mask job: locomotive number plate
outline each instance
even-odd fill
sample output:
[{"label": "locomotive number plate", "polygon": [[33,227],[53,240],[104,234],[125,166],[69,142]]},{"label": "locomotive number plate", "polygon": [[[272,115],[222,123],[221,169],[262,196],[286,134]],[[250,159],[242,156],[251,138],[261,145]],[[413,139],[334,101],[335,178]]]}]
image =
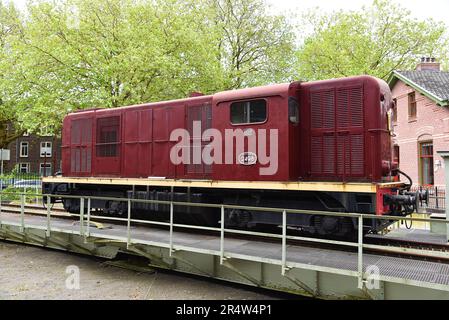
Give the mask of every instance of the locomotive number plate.
[{"label": "locomotive number plate", "polygon": [[245,153],[241,153],[238,158],[240,164],[245,165],[253,165],[257,163],[257,156],[255,153],[251,152],[243,152]]}]

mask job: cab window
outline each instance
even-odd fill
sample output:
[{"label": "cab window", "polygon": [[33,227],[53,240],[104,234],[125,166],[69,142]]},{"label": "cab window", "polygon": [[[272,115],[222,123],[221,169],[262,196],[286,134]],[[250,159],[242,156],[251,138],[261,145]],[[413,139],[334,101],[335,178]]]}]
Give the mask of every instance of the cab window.
[{"label": "cab window", "polygon": [[265,100],[261,99],[258,100],[244,101],[232,103],[230,108],[231,112],[231,123],[234,124],[260,123],[266,121],[267,117],[267,105]]},{"label": "cab window", "polygon": [[294,124],[298,124],[299,122],[299,105],[297,99],[293,97],[289,97],[288,104],[289,117],[289,121]]}]

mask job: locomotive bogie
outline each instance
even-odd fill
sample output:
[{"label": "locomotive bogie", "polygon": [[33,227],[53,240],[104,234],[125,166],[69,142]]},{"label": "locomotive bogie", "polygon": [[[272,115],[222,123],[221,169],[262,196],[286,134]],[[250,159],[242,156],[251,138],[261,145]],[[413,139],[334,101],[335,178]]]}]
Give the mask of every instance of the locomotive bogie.
[{"label": "locomotive bogie", "polygon": [[[271,228],[275,233],[282,224],[282,215],[279,211],[255,210],[254,207],[272,208],[340,213],[349,212],[371,213],[375,215],[376,195],[368,193],[356,193],[309,191],[256,190],[228,189],[192,188],[173,188],[141,186],[109,185],[54,183],[45,182],[43,191],[47,194],[54,194],[89,197],[91,211],[108,216],[126,217],[128,210],[128,203],[126,199],[149,200],[155,202],[131,201],[132,219],[139,219],[168,222],[170,218],[170,207],[169,202],[180,203],[202,204],[202,206],[174,205],[174,223],[200,225],[212,227],[220,227],[220,209],[216,206],[212,208],[204,204],[237,206],[242,208],[225,208],[225,227],[230,228],[244,229]],[[357,219],[321,215],[296,213],[287,215],[287,225],[290,230],[315,235],[345,237],[353,235],[353,231],[357,229]],[[67,211],[76,214],[80,212],[80,199],[62,197],[61,201]],[[379,226],[377,222],[365,219],[365,232],[377,230]],[[87,202],[85,201],[85,213],[87,209]]]}]

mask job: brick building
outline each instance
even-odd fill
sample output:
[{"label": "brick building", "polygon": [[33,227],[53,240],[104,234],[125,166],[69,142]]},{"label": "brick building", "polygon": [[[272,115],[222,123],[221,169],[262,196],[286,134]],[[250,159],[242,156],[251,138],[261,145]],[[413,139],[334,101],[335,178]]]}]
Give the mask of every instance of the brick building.
[{"label": "brick building", "polygon": [[415,70],[411,71],[394,71],[390,77],[389,82],[397,106],[393,115],[393,122],[395,134],[394,140],[395,144],[395,156],[399,162],[400,169],[410,175],[415,185],[430,185],[445,186],[443,160],[436,152],[449,149],[449,72],[440,71],[440,64],[433,58],[423,58]]},{"label": "brick building", "polygon": [[61,139],[51,136],[38,136],[25,134],[12,142],[7,146],[10,151],[10,161],[4,161],[4,171],[7,173],[14,169],[17,164],[20,173],[38,173],[46,176],[51,175],[60,170],[61,156]]}]

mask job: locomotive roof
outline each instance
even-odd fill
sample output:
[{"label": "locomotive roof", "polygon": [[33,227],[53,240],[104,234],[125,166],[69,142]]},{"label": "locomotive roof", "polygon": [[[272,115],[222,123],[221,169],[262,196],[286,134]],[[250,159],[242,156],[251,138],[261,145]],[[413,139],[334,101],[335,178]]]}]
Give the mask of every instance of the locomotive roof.
[{"label": "locomotive roof", "polygon": [[[217,104],[228,101],[243,99],[247,99],[277,95],[282,95],[287,93],[291,85],[295,84],[295,82],[290,83],[276,84],[249,88],[237,89],[220,92],[211,95],[207,95],[184,98],[164,101],[160,101],[113,108],[113,110],[131,108],[140,107],[146,107],[177,104],[182,103],[187,103],[196,101],[200,103],[210,101],[211,99]],[[87,112],[112,110],[111,108],[93,108],[91,109],[86,109],[73,112],[77,114]]]},{"label": "locomotive roof", "polygon": [[223,102],[244,99],[248,99],[260,97],[264,97],[278,95],[283,95],[287,94],[291,86],[299,82],[293,82],[291,83],[287,83],[256,87],[252,88],[248,88],[233,90],[226,91],[217,93],[213,95],[213,99],[216,104]]},{"label": "locomotive roof", "polygon": [[312,86],[318,88],[332,83],[338,79],[342,83],[356,82],[362,80],[376,82],[383,87],[388,87],[388,85],[382,80],[369,76],[357,76],[353,77],[307,82],[295,82],[269,85],[256,87],[231,90],[216,93],[209,95],[197,96],[179,99],[146,103],[115,108],[100,108],[75,111],[76,114],[87,112],[105,112],[113,110],[121,110],[129,108],[143,107],[162,106],[164,105],[171,106],[182,103],[190,103],[194,102],[201,103],[205,103],[211,100],[217,105],[223,102],[245,99],[254,99],[260,97],[274,96],[277,95],[283,96],[288,94],[289,89],[293,86],[297,86],[301,83],[302,86],[307,87]]}]

